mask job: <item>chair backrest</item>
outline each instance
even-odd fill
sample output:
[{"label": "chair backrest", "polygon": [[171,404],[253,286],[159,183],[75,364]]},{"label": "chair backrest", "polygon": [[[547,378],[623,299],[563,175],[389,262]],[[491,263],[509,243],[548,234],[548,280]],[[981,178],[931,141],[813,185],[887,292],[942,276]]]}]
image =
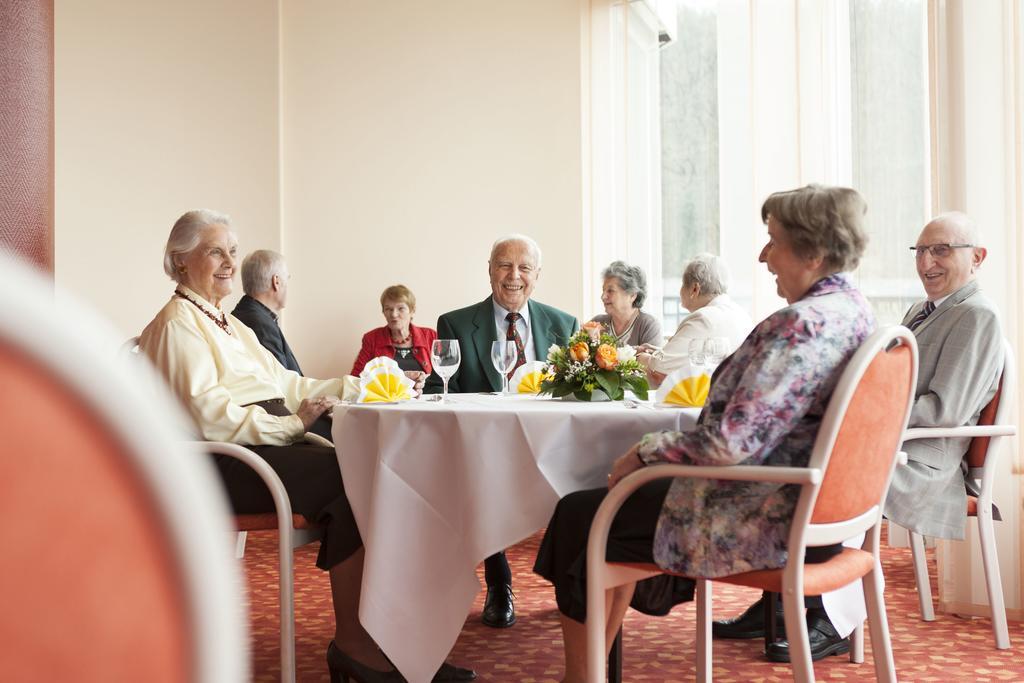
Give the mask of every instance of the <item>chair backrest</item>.
[{"label": "chair backrest", "polygon": [[244,681],[249,673],[247,626],[242,611],[241,574],[223,537],[230,527],[228,507],[211,466],[199,454],[185,451],[166,419],[179,410],[149,368],[126,375],[109,350],[118,344],[104,324],[77,306],[57,304],[42,279],[0,254],[0,267],[9,286],[0,291],[0,375],[4,381],[0,399],[0,548],[0,584],[6,588],[0,618],[0,654],[5,676],[17,681]]},{"label": "chair backrest", "polygon": [[[1015,359],[1012,350],[1008,341],[1003,338],[1004,360],[1003,370],[994,396],[981,411],[977,424],[986,426],[1007,424],[1011,421],[1010,408],[1011,401],[1002,401],[1003,393],[1013,396],[1015,390],[1016,378]],[[984,467],[988,454],[991,437],[976,437],[971,440],[964,458],[970,468],[979,468]]]},{"label": "chair backrest", "polygon": [[911,408],[917,373],[917,346],[912,333],[904,327],[894,326],[876,331],[852,357],[835,388],[817,436],[809,466],[824,468],[824,478],[813,501],[812,524],[832,524],[857,518],[880,505],[889,483]]}]

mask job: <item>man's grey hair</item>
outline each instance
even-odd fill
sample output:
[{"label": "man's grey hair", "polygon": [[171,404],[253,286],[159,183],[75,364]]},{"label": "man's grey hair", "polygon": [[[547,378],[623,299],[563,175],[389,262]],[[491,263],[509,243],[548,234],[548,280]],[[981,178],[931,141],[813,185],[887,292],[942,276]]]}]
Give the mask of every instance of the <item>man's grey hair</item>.
[{"label": "man's grey hair", "polygon": [[256,250],[246,256],[242,263],[241,270],[241,279],[243,290],[246,294],[252,297],[267,292],[271,289],[273,275],[280,275],[285,263],[284,258],[280,253],[270,250]]},{"label": "man's grey hair", "polygon": [[178,269],[176,262],[176,257],[189,254],[200,244],[202,230],[208,226],[220,224],[230,228],[230,216],[210,209],[198,209],[186,212],[174,223],[166,244],[163,264],[165,273],[173,280],[180,283],[183,275]]},{"label": "man's grey hair", "polygon": [[613,262],[602,271],[602,279],[616,278],[621,289],[628,294],[636,294],[632,308],[641,309],[647,295],[647,288],[646,277],[642,269],[637,266],[631,266],[623,261],[618,260]]},{"label": "man's grey hair", "polygon": [[729,285],[730,275],[725,262],[718,256],[708,253],[701,253],[688,262],[684,269],[683,276],[683,283],[685,287],[691,287],[694,283],[699,284],[701,295],[712,297],[727,293]]},{"label": "man's grey hair", "polygon": [[537,242],[527,235],[515,233],[507,235],[496,240],[492,245],[488,261],[490,263],[499,249],[506,244],[513,242],[520,242],[526,245],[528,250],[533,257],[536,263],[536,267],[540,269],[542,262],[542,252]]},{"label": "man's grey hair", "polygon": [[982,246],[980,230],[978,224],[970,217],[965,213],[958,211],[953,211],[936,215],[928,224],[941,223],[953,230],[957,236],[957,239],[963,243],[970,244],[978,247]]}]

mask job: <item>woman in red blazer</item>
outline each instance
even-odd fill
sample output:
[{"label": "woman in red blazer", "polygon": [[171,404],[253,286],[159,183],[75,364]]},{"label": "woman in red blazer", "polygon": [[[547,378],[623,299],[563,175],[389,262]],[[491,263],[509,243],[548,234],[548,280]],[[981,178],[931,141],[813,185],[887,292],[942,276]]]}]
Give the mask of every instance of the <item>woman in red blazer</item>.
[{"label": "woman in red blazer", "polygon": [[394,358],[403,371],[422,371],[429,375],[431,371],[430,351],[437,334],[434,329],[412,325],[412,318],[415,311],[415,296],[405,285],[395,285],[385,289],[380,298],[382,312],[387,324],[366,333],[362,339],[362,347],[350,372],[351,375],[359,375],[367,362],[376,357],[383,356]]}]

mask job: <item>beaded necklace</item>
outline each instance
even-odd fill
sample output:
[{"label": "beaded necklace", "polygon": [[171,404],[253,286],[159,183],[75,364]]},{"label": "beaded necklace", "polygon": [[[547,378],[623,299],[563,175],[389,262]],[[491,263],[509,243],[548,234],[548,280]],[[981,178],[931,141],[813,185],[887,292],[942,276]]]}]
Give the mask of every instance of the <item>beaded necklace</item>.
[{"label": "beaded necklace", "polygon": [[403,345],[407,343],[411,340],[411,328],[409,334],[404,337],[404,338],[399,340],[394,338],[393,333],[391,336],[391,340],[394,345],[398,346]]},{"label": "beaded necklace", "polygon": [[198,302],[180,290],[176,289],[174,293],[177,296],[184,299],[194,305],[216,324],[221,329],[230,336],[232,333],[228,325],[225,314],[221,311],[221,319],[217,318]]}]

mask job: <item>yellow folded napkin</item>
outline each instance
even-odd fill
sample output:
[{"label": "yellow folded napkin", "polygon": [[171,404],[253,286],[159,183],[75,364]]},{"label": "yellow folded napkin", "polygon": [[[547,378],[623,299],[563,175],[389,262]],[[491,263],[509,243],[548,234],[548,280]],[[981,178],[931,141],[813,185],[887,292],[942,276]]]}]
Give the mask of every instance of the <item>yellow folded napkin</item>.
[{"label": "yellow folded napkin", "polygon": [[672,373],[661,384],[655,396],[657,402],[665,404],[683,407],[701,407],[706,402],[710,385],[710,377],[703,372],[698,373],[688,365]]},{"label": "yellow folded napkin", "polygon": [[356,403],[367,403],[394,402],[412,400],[414,392],[414,382],[396,367],[390,367],[385,365],[376,368],[368,373],[361,374],[360,391]]},{"label": "yellow folded napkin", "polygon": [[385,356],[380,356],[372,359],[365,364],[364,368],[360,374],[361,379],[370,377],[375,369],[382,367],[388,367],[396,369],[399,369],[398,363],[392,358]]},{"label": "yellow folded napkin", "polygon": [[516,393],[538,394],[541,388],[541,384],[548,376],[542,371],[546,364],[541,361],[529,361],[520,366],[513,374],[509,382],[510,391]]}]

